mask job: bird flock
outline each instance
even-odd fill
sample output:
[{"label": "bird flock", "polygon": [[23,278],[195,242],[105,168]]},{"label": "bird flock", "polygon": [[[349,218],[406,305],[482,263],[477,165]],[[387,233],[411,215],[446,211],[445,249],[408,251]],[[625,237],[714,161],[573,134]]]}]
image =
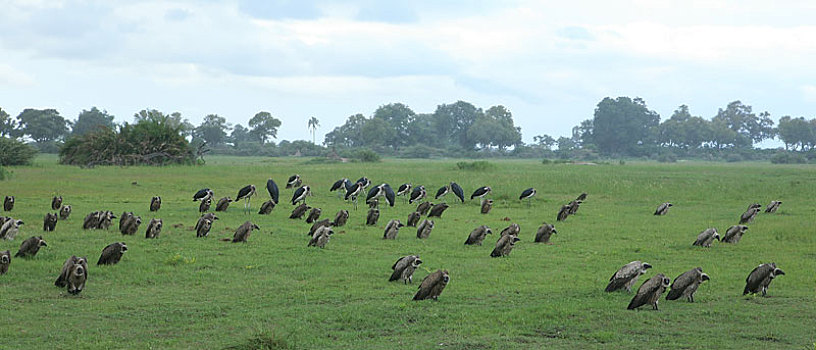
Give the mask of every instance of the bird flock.
[{"label": "bird flock", "polygon": [[[368,208],[365,218],[366,225],[377,225],[381,215],[380,204],[394,207],[398,196],[411,205],[417,203],[416,209],[410,211],[405,224],[399,218],[389,218],[381,239],[394,240],[405,227],[416,228],[416,239],[429,239],[443,215],[451,206],[445,202],[431,203],[426,186],[403,183],[395,192],[387,182],[375,186],[366,176],[353,182],[348,178],[339,179],[330,186],[329,192],[335,192],[356,211],[358,207],[358,198],[363,196]],[[287,179],[285,189],[292,189],[290,220],[304,220],[309,226],[307,247],[326,248],[334,234],[334,228],[344,226],[350,218],[350,210],[340,209],[332,219],[321,219],[323,209],[307,205],[307,198],[313,195],[311,186],[303,185],[303,178],[296,173]],[[658,301],[668,288],[667,300],[685,299],[692,303],[699,286],[711,277],[700,267],[694,267],[672,280],[663,273],[656,274],[640,285],[627,308],[636,309],[644,305],[651,305],[654,310],[658,310]],[[711,247],[714,241],[733,244],[738,243],[762,208],[759,203],[751,203],[736,224],[728,228],[722,238],[716,228],[707,228],[698,235],[692,245],[707,248]],[[84,217],[82,228],[86,230],[109,230],[117,217],[120,234],[132,236],[141,230],[142,218],[129,211],[117,216],[110,210],[92,211]],[[88,277],[87,257],[72,255],[64,263],[55,282],[56,287],[65,288],[70,295],[79,294],[85,287]],[[606,293],[624,290],[631,293],[639,278],[653,267],[650,263],[633,261],[624,265],[613,274],[605,289]],[[199,203],[200,216],[193,227],[197,238],[206,238],[219,218],[211,209],[215,191],[203,187],[192,196],[193,201]],[[774,262],[761,264],[751,271],[746,279],[743,295],[760,293],[764,297],[773,279],[785,274]],[[450,273],[444,269],[439,269],[426,275],[414,296],[414,300],[437,299],[450,281]],[[423,262],[418,253],[396,258],[388,281],[401,281],[405,284],[413,284],[413,274]],[[10,216],[16,202],[15,196],[5,196],[3,205],[4,215],[0,216],[0,240],[14,240],[25,223]],[[518,241],[521,229],[518,224],[512,223],[501,230],[489,256],[496,258],[509,256]],[[54,213],[46,212],[43,222],[43,232],[56,231],[58,221],[68,221],[72,211],[71,205],[64,205],[62,196],[53,196],[50,208]],[[241,188],[234,200],[224,196],[216,202],[214,212],[226,212],[231,202],[244,201],[243,214],[251,214],[251,199],[256,195],[256,187],[251,184]],[[96,265],[116,265],[129,249],[124,242],[114,242],[103,248]],[[14,258],[33,259],[40,249],[49,245],[41,236],[32,236],[24,240]],[[266,187],[270,198],[260,205],[258,215],[268,215],[279,205],[280,191],[274,179],[268,179]],[[491,186],[483,186],[474,190],[469,199],[480,199],[479,212],[488,215],[495,202],[488,197],[492,192]],[[575,214],[588,197],[583,192],[574,200],[561,206],[555,220],[560,222]],[[450,182],[437,190],[432,200],[439,200],[452,193],[461,204],[466,200],[464,189],[455,182]],[[236,228],[232,238],[220,239],[235,243],[248,241],[253,230],[260,230],[259,226],[248,220]],[[485,225],[479,225],[468,234],[463,244],[480,247],[493,230]],[[545,222],[537,229],[533,242],[549,244],[553,234],[558,234],[555,226]],[[162,219],[153,218],[148,221],[145,231],[145,239],[158,239],[164,225]],[[8,273],[13,258],[8,250],[0,253],[0,275]],[[525,188],[517,199],[529,203],[537,193],[536,188]],[[163,204],[160,195],[150,198],[149,211],[156,214]],[[667,215],[674,204],[666,202],[659,205],[654,213],[655,217]],[[765,207],[765,213],[776,213],[782,201],[773,201]]]}]

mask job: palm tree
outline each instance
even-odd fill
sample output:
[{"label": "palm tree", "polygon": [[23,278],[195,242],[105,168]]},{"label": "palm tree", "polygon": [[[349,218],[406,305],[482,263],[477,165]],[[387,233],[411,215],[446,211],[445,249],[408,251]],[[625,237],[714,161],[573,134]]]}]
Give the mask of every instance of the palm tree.
[{"label": "palm tree", "polygon": [[311,117],[308,122],[308,127],[313,137],[313,144],[315,144],[315,130],[320,126],[319,121],[316,117]]}]

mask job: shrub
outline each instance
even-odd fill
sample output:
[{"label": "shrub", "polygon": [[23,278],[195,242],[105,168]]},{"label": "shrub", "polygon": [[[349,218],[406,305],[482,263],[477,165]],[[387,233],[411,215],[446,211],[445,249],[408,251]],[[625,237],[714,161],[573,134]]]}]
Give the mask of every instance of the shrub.
[{"label": "shrub", "polygon": [[677,162],[677,158],[676,157],[673,153],[667,152],[662,154],[661,154],[657,157],[657,161],[659,162],[666,163],[673,163]]},{"label": "shrub", "polygon": [[24,143],[17,140],[5,137],[0,137],[0,165],[4,166],[15,165],[25,165],[30,164],[37,151],[32,147]]},{"label": "shrub", "polygon": [[5,180],[9,175],[8,171],[5,168],[1,167],[0,168],[0,180]]},{"label": "shrub", "polygon": [[546,158],[542,160],[542,164],[547,165],[552,163],[553,162],[549,159]]},{"label": "shrub", "polygon": [[364,162],[378,162],[380,161],[380,157],[377,153],[372,150],[368,149],[362,149],[357,152],[356,157],[359,161]]},{"label": "shrub", "polygon": [[426,159],[440,152],[433,148],[424,145],[418,144],[419,145],[409,146],[404,148],[400,150],[398,156],[401,158],[411,158]]},{"label": "shrub", "polygon": [[743,161],[745,160],[744,156],[738,153],[729,153],[724,157],[727,162],[738,162]]},{"label": "shrub", "polygon": [[782,152],[778,153],[771,158],[771,163],[776,164],[802,164],[806,163],[806,158],[802,155],[789,152]]},{"label": "shrub", "polygon": [[491,163],[485,161],[463,162],[457,162],[456,165],[459,170],[474,171],[484,171],[492,169],[496,167]]}]

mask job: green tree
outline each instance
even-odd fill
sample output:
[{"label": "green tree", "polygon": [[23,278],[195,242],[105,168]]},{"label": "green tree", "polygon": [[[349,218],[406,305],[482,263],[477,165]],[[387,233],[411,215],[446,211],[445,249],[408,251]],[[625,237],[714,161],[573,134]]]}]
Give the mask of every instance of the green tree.
[{"label": "green tree", "polygon": [[376,118],[372,118],[365,122],[362,127],[362,140],[364,146],[373,147],[381,147],[388,146],[389,141],[394,137],[395,132],[385,120]]},{"label": "green tree", "polygon": [[109,114],[104,110],[100,111],[97,107],[92,107],[91,110],[83,110],[78,116],[77,120],[74,122],[72,130],[72,136],[81,136],[93,131],[101,127],[106,127],[112,129],[115,127],[114,121],[114,116]]},{"label": "green tree", "polygon": [[28,136],[36,142],[40,143],[56,141],[63,139],[68,133],[68,127],[69,123],[54,109],[46,109],[42,110],[34,109],[26,109],[17,117],[19,128],[18,132],[22,135]]},{"label": "green tree", "polygon": [[15,127],[15,123],[8,113],[1,108],[0,109],[0,137],[8,137],[14,133]]},{"label": "green tree", "polygon": [[249,129],[237,123],[233,128],[228,140],[235,145],[246,142],[251,140],[249,133]]},{"label": "green tree", "polygon": [[387,122],[393,132],[393,136],[386,141],[386,145],[396,149],[409,144],[410,134],[410,126],[416,117],[416,113],[407,106],[401,103],[393,103],[381,106],[375,111],[372,119],[380,119]]},{"label": "green tree", "polygon": [[816,128],[814,128],[814,120],[808,121],[802,117],[796,118],[792,118],[789,116],[785,116],[780,118],[777,129],[779,138],[784,142],[786,149],[795,150],[798,148],[800,150],[806,150],[806,148],[812,148],[816,134]]},{"label": "green tree", "polygon": [[406,144],[409,145],[424,145],[441,146],[443,142],[440,137],[437,136],[436,130],[434,127],[435,123],[434,114],[417,114],[408,125],[407,130],[407,135],[408,133]]},{"label": "green tree", "polygon": [[539,147],[548,150],[552,150],[552,147],[556,145],[557,143],[556,139],[555,139],[549,135],[545,134],[541,135],[533,136],[533,140],[537,147]]},{"label": "green tree", "polygon": [[718,113],[711,121],[721,123],[731,130],[738,134],[738,139],[734,144],[742,147],[749,147],[753,144],[774,137],[774,132],[773,123],[768,112],[761,113],[760,116],[753,114],[751,106],[742,104],[740,101],[733,101],[727,105],[726,109],[719,109]]},{"label": "green tree", "polygon": [[311,117],[308,122],[308,127],[313,137],[313,144],[315,144],[315,133],[316,129],[320,126],[319,120],[315,117]]},{"label": "green tree", "polygon": [[254,117],[249,120],[249,126],[251,130],[249,134],[255,139],[262,143],[260,144],[265,144],[269,138],[277,138],[277,130],[281,125],[281,121],[274,117],[268,112],[262,111],[257,113]]},{"label": "green tree", "polygon": [[179,112],[174,112],[168,115],[154,109],[145,109],[134,114],[134,123],[137,124],[140,122],[145,121],[165,124],[170,128],[178,130],[183,137],[191,136],[195,128],[187,119],[183,118]]},{"label": "green tree", "polygon": [[363,127],[368,120],[366,117],[361,114],[356,114],[347,118],[346,122],[325,135],[325,144],[329,146],[354,147],[358,147],[364,145],[363,134]]},{"label": "green tree", "polygon": [[460,146],[466,149],[472,149],[475,144],[472,140],[469,140],[467,132],[472,125],[476,122],[477,118],[483,114],[482,110],[467,102],[461,101],[457,101],[456,103],[439,105],[434,113],[434,127],[438,136],[451,144]]},{"label": "green tree", "polygon": [[227,123],[225,118],[217,115],[218,114],[210,114],[205,116],[202,122],[195,130],[194,135],[197,137],[202,139],[210,145],[218,145],[223,143],[226,141],[227,133],[231,128]]},{"label": "green tree", "polygon": [[593,122],[592,141],[597,147],[600,152],[607,154],[633,154],[635,149],[642,145],[653,143],[656,135],[660,117],[657,113],[647,108],[645,101],[640,98],[619,97],[615,99],[607,97],[600,102],[595,110]]}]

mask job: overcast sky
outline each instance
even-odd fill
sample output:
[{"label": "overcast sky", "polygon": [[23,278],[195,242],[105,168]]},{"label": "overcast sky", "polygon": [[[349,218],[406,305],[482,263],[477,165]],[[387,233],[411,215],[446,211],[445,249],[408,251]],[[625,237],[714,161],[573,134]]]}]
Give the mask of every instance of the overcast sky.
[{"label": "overcast sky", "polygon": [[197,125],[206,114],[218,114],[244,126],[257,111],[269,111],[283,122],[278,139],[311,139],[306,122],[312,115],[319,119],[318,139],[356,112],[369,116],[381,105],[401,101],[418,113],[433,113],[437,105],[463,100],[485,109],[500,104],[510,108],[528,143],[536,134],[565,135],[582,120],[591,118],[596,104],[605,96],[640,96],[666,120],[678,105],[689,104],[692,114],[710,118],[734,99],[753,106],[755,112],[769,111],[775,121],[782,115],[814,117],[816,106],[816,1],[631,0],[627,1],[296,1],[114,1],[0,0],[0,106],[14,117],[25,108],[56,108],[64,117],[74,120],[80,111],[95,106],[129,122],[136,111],[149,107],[168,113],[177,111]]}]

